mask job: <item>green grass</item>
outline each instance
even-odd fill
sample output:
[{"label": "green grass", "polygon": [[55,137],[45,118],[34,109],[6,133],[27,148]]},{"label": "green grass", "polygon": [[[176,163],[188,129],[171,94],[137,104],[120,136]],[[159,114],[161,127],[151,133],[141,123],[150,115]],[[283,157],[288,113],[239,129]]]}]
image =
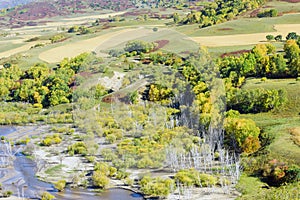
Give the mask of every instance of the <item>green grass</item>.
[{"label": "green grass", "polygon": [[295,12],[300,12],[300,3],[290,3],[282,1],[270,1],[268,2],[267,2],[266,6],[268,7],[267,9],[273,8],[277,10],[278,10],[279,13],[283,13],[292,12],[290,11]]},{"label": "green grass", "polygon": [[[247,176],[246,174],[242,174],[240,178],[238,184],[237,182],[236,189],[243,194],[243,198],[249,198],[256,195],[259,190],[262,190],[262,186],[266,185],[266,184],[261,182],[259,178],[255,177]],[[239,197],[238,199],[240,199]]]},{"label": "green grass", "polygon": [[259,79],[248,79],[246,83],[243,87],[245,89],[261,88],[272,89],[282,89],[286,90],[287,94],[287,101],[285,105],[274,113],[283,117],[297,117],[300,112],[300,89],[299,91],[300,85],[300,81],[296,81],[295,79],[268,79],[267,81],[263,82]]},{"label": "green grass", "polygon": [[17,48],[23,46],[23,44],[19,43],[18,44],[10,43],[2,43],[0,46],[0,52],[2,52],[9,51],[9,50]]},{"label": "green grass", "polygon": [[268,148],[269,148],[271,157],[279,159],[286,161],[290,163],[294,163],[300,165],[300,147],[293,143],[289,130],[290,128],[299,127],[300,125],[299,117],[300,107],[300,92],[299,88],[300,86],[300,82],[295,81],[295,79],[275,79],[273,80],[269,79],[265,82],[260,81],[260,79],[248,79],[246,83],[243,87],[243,89],[265,88],[266,89],[285,89],[287,92],[287,102],[280,108],[271,112],[267,113],[252,114],[242,115],[242,117],[247,118],[253,119],[259,127],[263,129],[265,132],[275,136],[275,138]]},{"label": "green grass", "polygon": [[180,32],[188,35],[193,37],[200,36],[220,36],[224,35],[243,34],[259,33],[270,32],[275,32],[273,25],[277,24],[298,24],[299,22],[300,14],[294,14],[290,15],[286,15],[272,18],[242,18],[235,20],[230,21],[220,24],[200,29],[199,29],[197,24],[180,26],[175,29]]},{"label": "green grass", "polygon": [[123,27],[132,26],[142,27],[143,26],[154,26],[152,27],[159,26],[166,26],[164,25],[172,20],[162,20],[154,19],[150,19],[146,21],[141,21],[133,19],[132,20],[128,20],[117,22],[110,23],[111,26]]},{"label": "green grass", "polygon": [[161,49],[163,49],[167,51],[180,54],[181,53],[186,51],[193,52],[198,51],[199,47],[199,44],[191,40],[186,36],[178,32],[171,29],[164,29],[160,30],[160,28],[158,32],[152,32],[154,33],[146,37],[140,38],[146,41],[166,40],[167,40],[170,42]]},{"label": "green grass", "polygon": [[45,172],[47,175],[55,176],[56,173],[57,175],[59,171],[60,172],[65,165],[60,164],[58,165],[57,165],[47,169]]},{"label": "green grass", "polygon": [[[218,57],[225,53],[228,53],[243,50],[252,50],[255,45],[250,44],[252,45],[245,45],[233,46],[229,46],[211,47],[206,47],[208,48],[208,52],[214,57]],[[283,47],[284,43],[282,42],[271,42],[271,44],[275,46],[277,50],[278,51],[283,50]]]},{"label": "green grass", "polygon": [[237,198],[237,200],[258,200],[262,199],[269,200],[299,200],[300,194],[300,183],[294,183],[282,186],[277,188],[278,187],[263,188],[266,184],[262,183],[258,178],[249,176],[243,174],[240,178],[239,182],[237,183],[236,187],[238,191],[242,192],[242,196]]}]

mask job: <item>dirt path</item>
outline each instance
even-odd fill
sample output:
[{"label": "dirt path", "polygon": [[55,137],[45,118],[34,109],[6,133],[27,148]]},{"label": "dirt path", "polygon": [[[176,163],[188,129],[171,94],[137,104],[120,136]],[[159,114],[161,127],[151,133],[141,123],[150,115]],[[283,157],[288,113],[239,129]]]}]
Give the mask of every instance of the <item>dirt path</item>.
[{"label": "dirt path", "polygon": [[195,37],[191,37],[192,40],[202,45],[210,47],[225,46],[249,45],[254,44],[267,42],[266,39],[266,35],[273,35],[275,36],[280,34],[284,37],[290,32],[295,32],[300,33],[300,24],[278,24],[274,25],[275,32],[258,33],[250,34],[238,34],[234,35],[218,36],[211,36]]}]

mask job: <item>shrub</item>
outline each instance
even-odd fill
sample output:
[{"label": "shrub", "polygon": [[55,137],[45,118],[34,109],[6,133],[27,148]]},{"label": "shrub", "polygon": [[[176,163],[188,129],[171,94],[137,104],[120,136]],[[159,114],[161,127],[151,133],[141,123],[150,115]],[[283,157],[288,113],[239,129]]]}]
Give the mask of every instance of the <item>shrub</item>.
[{"label": "shrub", "polygon": [[145,194],[152,197],[165,197],[169,195],[170,191],[171,185],[174,185],[174,181],[170,179],[163,179],[159,177],[157,178],[150,178],[149,176],[145,176],[140,182],[141,187],[141,191]]},{"label": "shrub", "polygon": [[257,14],[257,17],[261,18],[266,17],[276,17],[278,15],[278,11],[275,9],[269,9],[271,10],[266,10]]},{"label": "shrub", "polygon": [[279,186],[288,183],[292,182],[296,182],[300,180],[300,168],[296,166],[291,166],[290,168],[287,164],[276,159],[272,159],[268,163],[264,165],[262,172],[263,177],[265,182],[272,186]]},{"label": "shrub", "polygon": [[102,171],[98,170],[97,170],[95,171],[94,172],[92,178],[93,184],[94,186],[99,187],[103,189],[107,187],[109,183],[109,179],[108,178]]},{"label": "shrub", "polygon": [[154,49],[156,46],[156,44],[152,42],[147,42],[136,40],[138,41],[130,41],[126,44],[124,49],[125,51],[130,53],[135,52],[137,53],[135,54],[140,54],[141,52],[143,53],[147,53]]},{"label": "shrub", "polygon": [[274,39],[274,36],[272,35],[267,35],[266,38],[269,42],[270,41]]},{"label": "shrub", "polygon": [[261,80],[263,82],[264,82],[268,79],[266,77],[262,77]]},{"label": "shrub", "polygon": [[218,179],[212,175],[200,173],[194,169],[183,169],[185,170],[180,170],[175,176],[175,181],[180,183],[186,186],[192,186],[203,187],[215,185],[218,183]]},{"label": "shrub", "polygon": [[282,41],[282,35],[277,35],[277,37],[276,35],[274,39],[277,41]]},{"label": "shrub", "polygon": [[53,144],[58,144],[62,142],[62,140],[59,134],[55,134],[47,136],[46,137],[46,138],[41,141],[41,145],[46,146],[51,146]]},{"label": "shrub", "polygon": [[126,185],[131,186],[133,185],[134,181],[134,180],[128,177],[127,178],[126,177],[124,181]]},{"label": "shrub", "polygon": [[14,193],[11,191],[6,191],[3,193],[3,197],[9,197]]},{"label": "shrub", "polygon": [[77,142],[72,145],[68,146],[68,152],[70,155],[79,154],[86,155],[87,153],[87,147],[85,143],[83,142]]},{"label": "shrub", "polygon": [[56,197],[51,194],[47,192],[43,192],[41,198],[41,200],[49,200],[56,199],[54,198]]},{"label": "shrub", "polygon": [[58,181],[54,184],[54,187],[59,191],[63,191],[66,185],[66,181],[64,180],[60,180]]}]

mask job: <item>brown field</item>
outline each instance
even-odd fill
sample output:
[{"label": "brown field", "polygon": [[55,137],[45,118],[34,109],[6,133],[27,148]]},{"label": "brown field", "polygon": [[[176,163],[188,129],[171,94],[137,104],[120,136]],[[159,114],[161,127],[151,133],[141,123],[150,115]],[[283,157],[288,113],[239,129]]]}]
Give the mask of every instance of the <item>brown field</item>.
[{"label": "brown field", "polygon": [[262,43],[266,42],[266,35],[270,34],[275,36],[280,34],[284,36],[288,34],[290,32],[295,32],[300,33],[300,24],[279,24],[274,26],[275,32],[258,33],[250,34],[238,34],[234,35],[216,36],[191,37],[191,39],[200,44],[209,47],[226,46],[250,45],[253,44]]}]

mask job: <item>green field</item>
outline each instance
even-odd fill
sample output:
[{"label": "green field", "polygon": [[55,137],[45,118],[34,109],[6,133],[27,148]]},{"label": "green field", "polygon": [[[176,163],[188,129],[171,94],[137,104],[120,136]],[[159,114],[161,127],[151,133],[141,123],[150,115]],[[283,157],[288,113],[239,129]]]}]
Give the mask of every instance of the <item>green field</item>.
[{"label": "green field", "polygon": [[17,48],[23,45],[22,43],[15,44],[13,43],[2,43],[0,46],[0,52],[4,52],[9,50]]},{"label": "green field", "polygon": [[268,80],[265,82],[260,81],[260,79],[252,79],[247,81],[247,83],[242,87],[245,89],[263,88],[268,89],[285,89],[287,93],[287,101],[284,106],[280,107],[279,109],[269,113],[249,114],[242,116],[244,117],[253,119],[257,124],[261,128],[267,133],[275,136],[274,140],[269,147],[271,157],[276,157],[287,161],[293,163],[300,164],[300,149],[292,140],[288,129],[294,128],[300,126],[299,116],[300,110],[300,93],[299,86],[300,88],[300,83],[294,79],[284,79]]},{"label": "green field", "polygon": [[280,1],[270,1],[266,4],[266,8],[264,9],[272,9],[270,8],[278,10],[279,13],[296,12],[300,12],[300,2],[296,3],[291,3]]},{"label": "green field", "polygon": [[[244,34],[258,33],[271,32],[275,32],[274,25],[277,24],[299,24],[300,14],[292,14],[271,18],[242,18],[235,20],[230,21],[220,24],[200,29],[199,29],[197,24],[192,25],[178,26],[176,30],[192,37],[201,36],[221,36],[225,35]],[[248,28],[251,27],[251,29]]]}]

